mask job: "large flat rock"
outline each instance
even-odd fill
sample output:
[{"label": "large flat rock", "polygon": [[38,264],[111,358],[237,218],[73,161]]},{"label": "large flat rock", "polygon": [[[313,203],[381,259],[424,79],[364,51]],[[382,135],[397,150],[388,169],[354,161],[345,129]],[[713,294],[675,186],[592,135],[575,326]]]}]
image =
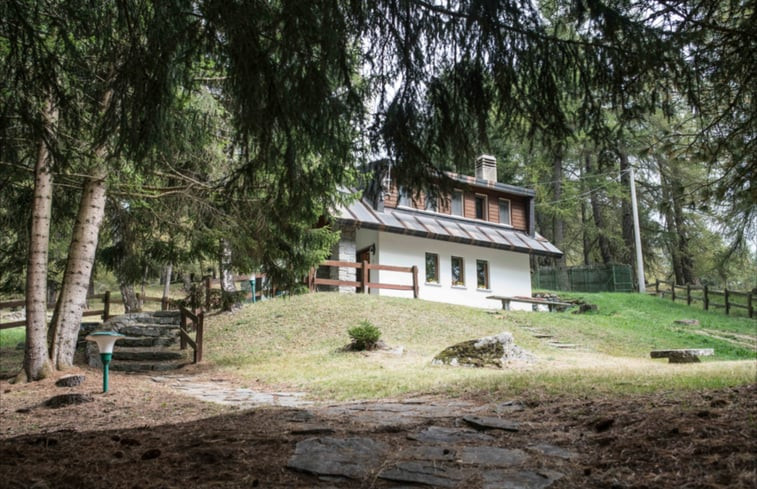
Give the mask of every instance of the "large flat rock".
[{"label": "large flat rock", "polygon": [[464,443],[468,442],[475,443],[486,443],[494,441],[494,438],[486,434],[480,433],[476,431],[465,429],[430,426],[418,433],[413,433],[408,435],[408,439],[416,440],[425,443]]},{"label": "large flat rock", "polygon": [[384,444],[369,438],[358,437],[346,438],[321,437],[307,439],[298,443],[294,453],[287,464],[288,468],[321,476],[336,476],[362,480],[377,472],[388,452],[388,447]]}]

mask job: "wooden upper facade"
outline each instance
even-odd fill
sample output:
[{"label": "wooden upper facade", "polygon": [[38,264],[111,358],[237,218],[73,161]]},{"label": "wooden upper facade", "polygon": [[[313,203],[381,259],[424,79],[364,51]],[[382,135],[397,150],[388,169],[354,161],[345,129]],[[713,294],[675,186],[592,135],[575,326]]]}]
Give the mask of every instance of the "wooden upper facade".
[{"label": "wooden upper facade", "polygon": [[[393,183],[384,198],[383,203],[386,208],[409,208],[422,211],[431,212],[508,226],[520,231],[533,235],[532,211],[533,201],[533,192],[520,188],[460,175],[448,174],[456,183],[452,193],[438,198],[429,205],[426,195],[422,192],[415,195],[401,195],[400,189]],[[457,204],[461,199],[462,205]]]}]

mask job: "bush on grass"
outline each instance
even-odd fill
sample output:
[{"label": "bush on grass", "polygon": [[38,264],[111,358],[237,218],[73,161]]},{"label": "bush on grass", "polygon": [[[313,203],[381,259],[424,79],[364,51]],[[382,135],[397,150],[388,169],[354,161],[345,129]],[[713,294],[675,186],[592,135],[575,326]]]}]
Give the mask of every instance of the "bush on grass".
[{"label": "bush on grass", "polygon": [[378,328],[365,319],[359,325],[349,329],[348,333],[352,341],[351,345],[351,349],[361,351],[375,349],[379,340],[381,332]]}]

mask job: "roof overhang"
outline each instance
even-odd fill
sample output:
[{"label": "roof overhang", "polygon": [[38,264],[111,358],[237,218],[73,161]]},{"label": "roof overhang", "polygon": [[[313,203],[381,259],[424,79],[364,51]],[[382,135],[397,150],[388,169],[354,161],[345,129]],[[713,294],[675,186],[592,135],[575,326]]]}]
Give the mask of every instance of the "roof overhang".
[{"label": "roof overhang", "polygon": [[559,258],[564,254],[547,240],[539,235],[530,236],[526,233],[504,225],[454,216],[412,209],[398,208],[387,208],[379,212],[362,200],[356,200],[346,206],[341,206],[336,210],[335,217],[338,224],[393,233],[472,245],[543,256]]}]

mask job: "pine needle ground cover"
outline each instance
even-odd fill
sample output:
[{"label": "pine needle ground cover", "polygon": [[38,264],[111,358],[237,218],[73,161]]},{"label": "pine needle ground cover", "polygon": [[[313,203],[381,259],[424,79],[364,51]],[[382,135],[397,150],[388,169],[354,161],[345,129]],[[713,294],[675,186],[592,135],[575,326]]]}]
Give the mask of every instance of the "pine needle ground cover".
[{"label": "pine needle ground cover", "polygon": [[[598,312],[585,314],[560,313],[500,312],[414,300],[349,294],[317,293],[256,303],[232,314],[220,314],[206,319],[206,354],[209,361],[235,375],[267,385],[304,390],[316,397],[339,399],[381,398],[419,393],[517,395],[526,393],[627,394],[665,390],[718,388],[754,382],[757,333],[755,320],[729,317],[646,296],[617,293],[567,295],[562,298],[579,298],[598,305]],[[505,369],[471,369],[430,365],[434,355],[451,344],[504,331],[513,333],[517,345],[535,354],[534,362],[515,363]],[[379,328],[389,349],[370,352],[344,351],[350,340],[347,330],[367,320]],[[704,358],[702,363],[677,365],[648,358],[651,349],[714,348],[716,356]],[[564,351],[533,335],[535,330],[576,348]],[[697,319],[698,325],[682,325],[674,322],[681,319]]]}]

